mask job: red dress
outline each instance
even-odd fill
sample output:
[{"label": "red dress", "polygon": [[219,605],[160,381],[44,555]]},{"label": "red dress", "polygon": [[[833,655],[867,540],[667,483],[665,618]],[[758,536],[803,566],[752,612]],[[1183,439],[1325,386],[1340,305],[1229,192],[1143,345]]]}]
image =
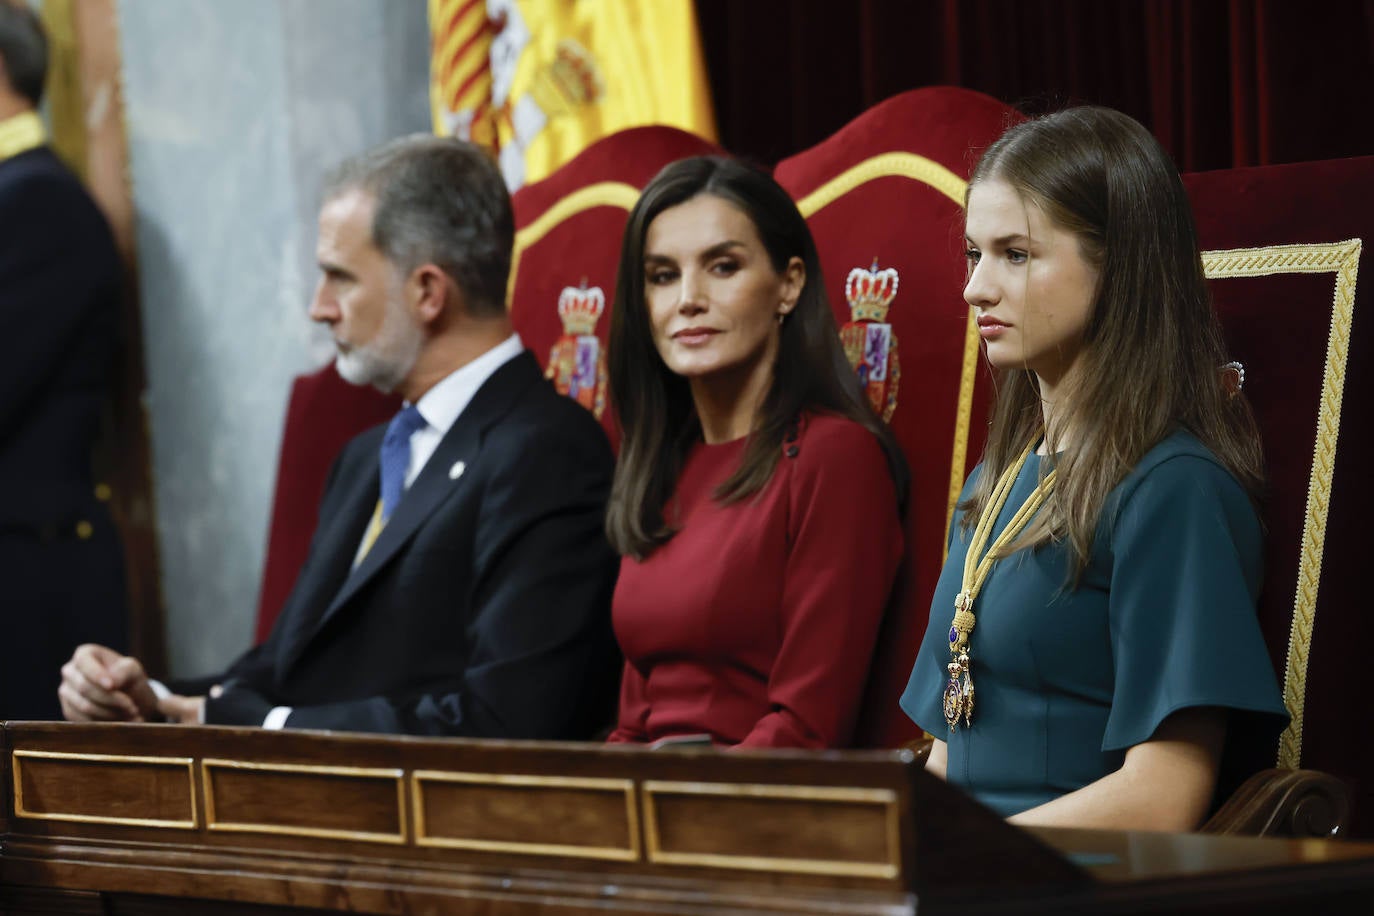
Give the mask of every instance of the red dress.
[{"label": "red dress", "polygon": [[807,417],[795,442],[787,443],[771,480],[759,494],[728,506],[718,505],[711,493],[736,469],[747,439],[716,445],[698,444],[689,454],[668,511],[679,532],[642,562],[623,558],[613,604],[614,629],[626,658],[618,723],[610,742],[647,742],[674,736],[708,734],[716,744],[768,747],[845,747],[851,741],[878,631],[902,554],[902,532],[893,482],[879,440],[852,420],[820,415]]}]

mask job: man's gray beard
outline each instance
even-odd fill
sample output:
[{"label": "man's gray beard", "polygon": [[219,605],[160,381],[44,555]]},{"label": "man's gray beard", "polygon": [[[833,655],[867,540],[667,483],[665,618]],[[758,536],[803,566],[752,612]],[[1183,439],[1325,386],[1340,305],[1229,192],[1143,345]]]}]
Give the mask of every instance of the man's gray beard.
[{"label": "man's gray beard", "polygon": [[373,341],[336,354],[336,368],[342,378],[355,385],[370,385],[385,393],[393,392],[411,372],[417,361],[424,342],[424,332],[410,323],[397,306],[390,304],[382,325]]},{"label": "man's gray beard", "polygon": [[338,373],[345,381],[358,386],[371,385],[384,393],[390,393],[398,386],[411,366],[400,366],[388,361],[384,356],[378,354],[369,347],[337,352],[335,364]]}]

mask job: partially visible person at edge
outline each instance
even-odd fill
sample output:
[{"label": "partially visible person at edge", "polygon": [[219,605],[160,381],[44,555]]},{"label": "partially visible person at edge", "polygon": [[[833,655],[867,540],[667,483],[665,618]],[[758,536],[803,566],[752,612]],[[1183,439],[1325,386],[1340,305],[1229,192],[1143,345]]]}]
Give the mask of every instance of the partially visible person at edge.
[{"label": "partially visible person at edge", "polygon": [[731,160],[702,157],[670,164],[646,187],[629,220],[623,244],[609,340],[609,383],[624,435],[606,524],[611,543],[624,556],[612,608],[615,631],[626,658],[615,742],[650,742],[694,736],[723,746],[839,748],[851,744],[871,655],[903,550],[900,518],[909,482],[905,463],[889,431],[872,412],[840,347],[813,240],[793,201],[769,176]]},{"label": "partially visible person at edge", "polygon": [[1261,580],[1261,526],[1254,503],[1264,475],[1257,429],[1243,395],[1223,381],[1224,344],[1208,295],[1189,203],[1178,173],[1155,139],[1138,123],[1115,111],[1085,106],[1013,126],[985,152],[970,178],[966,199],[967,301],[974,310],[998,390],[986,451],[962,492],[927,631],[900,706],[936,739],[926,767],[1018,823],[1123,829],[1192,830],[1209,811],[1228,722],[1247,714],[1278,731],[1287,718],[1254,611]]},{"label": "partially visible person at edge", "polygon": [[326,184],[316,251],[321,274],[309,315],[330,328],[337,345],[336,367],[346,380],[401,394],[406,406],[390,424],[364,432],[344,447],[328,479],[309,556],[269,637],[219,674],[162,686],[149,679],[138,660],[93,643],[81,646],[64,669],[59,693],[67,719],[171,719],[179,722],[474,737],[590,739],[611,717],[619,661],[608,616],[617,562],[602,529],[613,464],[605,434],[587,411],[554,391],[510,324],[504,303],[514,235],[510,198],[494,162],[482,149],[458,140],[418,135],[394,141],[343,163]]},{"label": "partially visible person at edge", "polygon": [[124,559],[117,531],[96,490],[91,456],[114,377],[113,362],[119,342],[120,264],[111,230],[89,194],[53,152],[38,114],[47,63],[47,41],[38,17],[26,3],[0,1],[0,317],[9,347],[0,372],[0,578],[4,583],[3,612],[4,642],[0,652],[0,719],[59,719],[60,707],[52,685],[56,671],[79,643],[95,640],[126,650],[128,629]]}]

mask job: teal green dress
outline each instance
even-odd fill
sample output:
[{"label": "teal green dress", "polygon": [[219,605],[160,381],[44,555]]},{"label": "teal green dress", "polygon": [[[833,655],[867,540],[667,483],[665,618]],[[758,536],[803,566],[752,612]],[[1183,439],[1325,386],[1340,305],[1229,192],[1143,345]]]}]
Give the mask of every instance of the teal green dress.
[{"label": "teal green dress", "polygon": [[[947,779],[1006,817],[1084,786],[1120,768],[1126,750],[1149,739],[1167,715],[1183,708],[1209,706],[1262,714],[1277,734],[1288,718],[1255,613],[1261,577],[1261,524],[1242,486],[1193,435],[1179,431],[1152,449],[1106,500],[1088,564],[1077,587],[1071,587],[1070,552],[1062,543],[1017,552],[995,564],[975,603],[976,626],[970,639],[971,670],[976,692],[972,725],[949,732],[942,710],[951,621],[970,535],[954,520],[948,558],[934,593],[929,626],[900,706],[920,727],[948,743]],[[994,540],[1040,480],[1043,459],[1033,455],[1025,462],[992,532]],[[982,470],[979,465],[965,486],[965,498]]]}]

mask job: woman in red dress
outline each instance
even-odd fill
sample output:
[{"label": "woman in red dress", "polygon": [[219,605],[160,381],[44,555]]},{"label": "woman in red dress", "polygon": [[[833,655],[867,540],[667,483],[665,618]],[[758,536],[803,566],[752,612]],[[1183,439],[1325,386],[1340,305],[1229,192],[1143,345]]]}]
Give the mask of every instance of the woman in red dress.
[{"label": "woman in red dress", "polygon": [[703,157],[672,163],[649,184],[631,214],[623,243],[608,352],[610,388],[623,433],[607,524],[610,540],[623,557],[613,608],[616,633],[626,657],[618,724],[611,742],[645,742],[693,738],[727,746],[843,748],[851,743],[873,649],[902,553],[901,515],[907,488],[907,468],[889,431],[874,415],[840,347],[813,240],[793,201],[769,176],[732,160]]}]

